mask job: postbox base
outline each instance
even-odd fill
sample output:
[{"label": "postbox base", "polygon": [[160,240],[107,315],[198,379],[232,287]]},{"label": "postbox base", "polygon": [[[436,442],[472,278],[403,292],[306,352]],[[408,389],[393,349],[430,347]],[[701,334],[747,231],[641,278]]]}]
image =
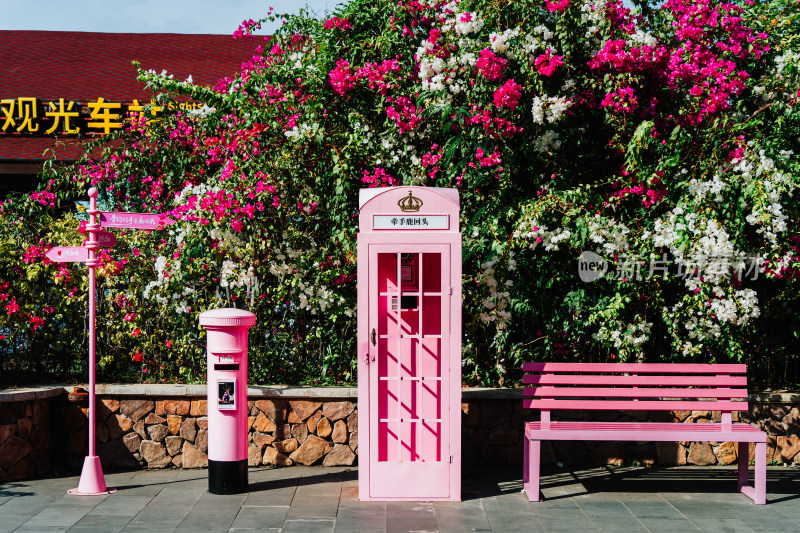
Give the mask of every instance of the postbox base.
[{"label": "postbox base", "polygon": [[208,464],[209,486],[209,492],[213,494],[235,494],[246,493],[248,489],[247,459],[236,461],[218,461],[209,459]]}]

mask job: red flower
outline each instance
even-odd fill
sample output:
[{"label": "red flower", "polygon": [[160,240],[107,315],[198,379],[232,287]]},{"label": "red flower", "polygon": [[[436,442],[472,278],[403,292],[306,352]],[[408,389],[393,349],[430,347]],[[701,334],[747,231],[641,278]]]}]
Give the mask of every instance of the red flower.
[{"label": "red flower", "polygon": [[141,331],[139,328],[135,328],[132,333],[133,338],[134,337],[137,337],[141,335]]},{"label": "red flower", "polygon": [[134,362],[141,362],[143,359],[143,355],[138,351],[134,353],[132,357]]}]

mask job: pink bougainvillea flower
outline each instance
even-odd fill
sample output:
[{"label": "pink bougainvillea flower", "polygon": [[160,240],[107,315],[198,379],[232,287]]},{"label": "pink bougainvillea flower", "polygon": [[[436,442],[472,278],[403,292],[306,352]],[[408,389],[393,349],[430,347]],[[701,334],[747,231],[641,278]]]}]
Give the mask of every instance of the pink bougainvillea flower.
[{"label": "pink bougainvillea flower", "polygon": [[480,56],[476,62],[476,66],[481,75],[488,80],[493,81],[501,79],[504,71],[507,65],[507,61],[493,53],[490,49],[486,48],[480,52]]},{"label": "pink bougainvillea flower", "polygon": [[356,78],[351,67],[349,62],[343,59],[337,61],[336,67],[329,73],[330,83],[335,93],[340,96],[344,96],[354,88],[356,83]]},{"label": "pink bougainvillea flower", "polygon": [[563,65],[563,56],[553,55],[551,50],[547,48],[546,52],[535,58],[534,65],[537,71],[540,75],[548,77],[554,74],[559,66]]},{"label": "pink bougainvillea flower", "polygon": [[499,108],[506,108],[513,112],[516,108],[521,96],[521,86],[512,79],[510,79],[494,92],[493,99],[495,106]]},{"label": "pink bougainvillea flower", "polygon": [[558,1],[545,0],[546,8],[547,6],[548,11],[553,12],[561,12],[565,11],[570,4],[570,0],[556,0]]},{"label": "pink bougainvillea flower", "polygon": [[618,89],[618,91],[613,91],[605,95],[605,96],[601,102],[602,107],[611,107],[614,111],[622,113],[629,113],[638,108],[638,102],[634,90],[629,86]]}]

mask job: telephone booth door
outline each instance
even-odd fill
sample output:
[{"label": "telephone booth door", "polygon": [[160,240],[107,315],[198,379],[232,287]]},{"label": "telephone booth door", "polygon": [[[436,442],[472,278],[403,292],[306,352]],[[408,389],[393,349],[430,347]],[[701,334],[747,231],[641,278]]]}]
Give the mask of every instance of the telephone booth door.
[{"label": "telephone booth door", "polygon": [[370,245],[370,366],[369,370],[371,415],[370,426],[370,496],[374,498],[389,497],[449,498],[449,473],[451,457],[449,440],[443,432],[449,427],[448,392],[442,385],[448,382],[448,365],[443,363],[443,354],[448,354],[450,301],[449,288],[444,286],[449,279],[450,252],[448,245]]}]

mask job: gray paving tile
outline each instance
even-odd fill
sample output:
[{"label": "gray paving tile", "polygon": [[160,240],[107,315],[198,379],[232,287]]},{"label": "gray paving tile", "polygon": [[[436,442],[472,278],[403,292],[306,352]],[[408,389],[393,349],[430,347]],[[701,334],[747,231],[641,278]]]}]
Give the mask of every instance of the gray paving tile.
[{"label": "gray paving tile", "polygon": [[175,530],[175,526],[152,524],[135,524],[131,523],[122,530],[122,533],[171,533]]},{"label": "gray paving tile", "polygon": [[242,508],[237,515],[231,527],[235,529],[240,528],[256,529],[265,528],[282,528],[289,509],[289,506],[269,507],[260,507],[252,506]]},{"label": "gray paving tile", "polygon": [[27,527],[63,527],[68,528],[72,526],[87,514],[92,508],[77,507],[73,508],[61,507],[48,507],[41,511],[24,524]]},{"label": "gray paving tile", "polygon": [[680,532],[691,531],[700,531],[700,529],[691,521],[687,519],[676,519],[652,517],[640,517],[639,519],[644,526],[654,533],[680,531]]},{"label": "gray paving tile", "polygon": [[630,511],[622,502],[610,501],[597,501],[575,500],[581,511],[588,517],[604,517],[625,518],[630,519],[635,518]]},{"label": "gray paving tile", "polygon": [[96,533],[103,532],[119,532],[131,522],[131,517],[119,516],[87,515],[74,524],[70,531],[75,531],[76,529],[87,530],[92,530]]},{"label": "gray paving tile", "polygon": [[387,529],[385,528],[356,527],[355,528],[349,527],[340,527],[338,520],[334,528],[334,533],[387,533]]},{"label": "gray paving tile", "polygon": [[0,513],[4,514],[34,515],[44,509],[58,499],[61,496],[37,494],[31,494],[33,495],[17,496],[0,506]]},{"label": "gray paving tile", "polygon": [[0,514],[2,514],[2,519],[0,519],[0,533],[8,533],[14,530],[27,521],[33,516],[31,515],[26,515],[4,514],[0,508]]},{"label": "gray paving tile", "polygon": [[597,531],[605,533],[647,533],[648,529],[638,519],[634,518],[620,517],[604,517],[592,517],[590,520]]},{"label": "gray paving tile", "polygon": [[459,508],[454,506],[442,506],[434,505],[438,524],[440,531],[447,529],[452,531],[459,528],[463,531],[485,530],[491,527],[482,508],[476,507]]},{"label": "gray paving tile", "polygon": [[711,533],[753,533],[753,530],[742,521],[736,518],[692,518],[692,521],[703,531]]},{"label": "gray paving tile", "polygon": [[491,514],[487,514],[487,518],[494,532],[501,532],[524,531],[527,533],[545,533],[546,530],[537,517],[530,516]]},{"label": "gray paving tile", "polygon": [[333,533],[335,525],[335,521],[332,519],[287,519],[281,533]]},{"label": "gray paving tile", "polygon": [[232,527],[236,514],[195,514],[189,513],[180,523],[175,531],[190,531],[194,530],[209,531],[225,531]]},{"label": "gray paving tile", "polygon": [[565,533],[586,532],[596,531],[594,524],[588,518],[579,516],[566,516],[562,517],[540,517],[539,520],[540,523],[548,533],[553,532]]},{"label": "gray paving tile", "polygon": [[31,526],[24,524],[18,528],[14,530],[15,532],[26,533],[61,533],[66,532],[68,528],[64,527],[54,526]]},{"label": "gray paving tile", "polygon": [[126,494],[115,493],[115,494],[101,502],[90,511],[89,514],[97,515],[116,516],[128,516],[132,517],[138,514],[153,498],[149,496],[129,496]]},{"label": "gray paving tile", "polygon": [[625,502],[625,505],[634,516],[641,518],[652,518],[675,519],[679,520],[686,518],[672,505],[665,501],[651,501],[649,502]]}]

